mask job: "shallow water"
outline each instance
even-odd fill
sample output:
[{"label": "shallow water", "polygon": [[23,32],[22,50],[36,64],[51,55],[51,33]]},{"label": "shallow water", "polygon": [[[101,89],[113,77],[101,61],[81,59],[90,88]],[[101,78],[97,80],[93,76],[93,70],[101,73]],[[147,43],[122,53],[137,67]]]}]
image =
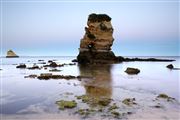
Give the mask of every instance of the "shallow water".
[{"label": "shallow water", "polygon": [[[166,119],[180,119],[179,113],[180,113],[180,88],[179,70],[169,70],[165,66],[172,63],[175,67],[180,67],[180,57],[170,57],[168,58],[177,60],[173,62],[125,62],[117,64],[107,65],[94,65],[88,66],[72,65],[74,66],[66,65],[67,66],[56,68],[63,71],[59,72],[48,72],[52,68],[38,70],[18,69],[16,68],[17,64],[24,63],[28,66],[33,66],[34,63],[42,63],[37,60],[43,60],[46,62],[49,60],[55,60],[56,63],[69,63],[76,57],[23,57],[21,58],[1,58],[2,61],[0,69],[1,76],[1,95],[0,97],[1,101],[0,105],[1,109],[1,120],[16,119],[54,119],[117,119],[112,116],[105,110],[102,112],[97,112],[87,116],[83,116],[74,113],[81,108],[91,108],[96,109],[97,106],[93,104],[86,104],[79,100],[77,100],[75,96],[84,94],[92,98],[100,98],[104,97],[113,99],[110,104],[116,103],[119,108],[115,110],[121,113],[132,112],[132,115],[125,115],[120,118],[125,119]],[[76,76],[80,75],[85,76],[92,76],[94,79],[83,79],[80,81],[76,79],[70,80],[66,80],[62,79],[58,80],[39,80],[35,78],[23,78],[31,74],[40,74],[42,73],[50,73],[64,75],[72,75]],[[54,103],[59,100],[75,100],[78,104],[76,108],[71,109],[59,110],[57,105]],[[156,100],[157,94],[164,93],[171,97],[175,98],[177,100],[168,103],[166,100]],[[127,67],[135,67],[140,69],[142,71],[137,75],[129,75],[124,72]],[[131,106],[130,107],[122,104],[122,100],[126,98],[136,98],[137,105]],[[161,108],[155,108],[152,106],[159,104],[163,107]],[[40,66],[44,64],[36,64]]]}]

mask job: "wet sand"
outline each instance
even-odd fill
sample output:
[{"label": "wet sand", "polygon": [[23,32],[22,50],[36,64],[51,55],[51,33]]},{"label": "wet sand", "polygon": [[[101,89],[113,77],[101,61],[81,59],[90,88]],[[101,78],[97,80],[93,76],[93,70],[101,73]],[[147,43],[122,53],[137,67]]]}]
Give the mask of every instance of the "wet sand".
[{"label": "wet sand", "polygon": [[[149,119],[176,120],[180,118],[179,113],[180,113],[179,84],[179,71],[177,70],[173,71],[166,68],[169,63],[173,63],[178,68],[179,58],[174,58],[177,60],[173,62],[126,62],[118,64],[106,65],[81,66],[79,65],[66,65],[62,67],[58,67],[57,69],[62,71],[54,72],[49,72],[53,68],[31,70],[27,69],[17,69],[16,66],[21,63],[25,63],[27,66],[32,67],[34,63],[38,63],[41,58],[46,63],[50,60],[56,59],[55,62],[60,64],[67,63],[71,63],[72,57],[37,57],[33,58],[28,57],[24,58],[15,58],[11,59],[3,58],[3,63],[1,66],[1,73],[2,95],[0,96],[1,102],[0,106],[2,109],[1,114],[1,118],[6,120],[15,119],[21,120],[28,119],[28,120],[41,119],[51,120],[56,119],[92,119],[96,120],[103,119],[125,119],[132,120]],[[92,79],[84,78],[80,80],[76,79],[67,80],[63,79],[55,80],[52,79],[48,80],[40,80],[36,78],[23,78],[26,76],[33,74],[39,75],[42,73],[50,73],[59,75],[88,76],[92,76]],[[58,105],[55,102],[60,100],[75,100],[77,104],[76,108],[62,110],[58,109]],[[127,67],[135,67],[140,69],[142,71],[137,75],[129,75],[124,72]],[[105,99],[111,99],[109,104],[105,106],[98,105],[96,100]],[[127,105],[122,102],[125,98],[135,98],[135,103],[138,104]],[[168,101],[167,99],[159,98],[157,100],[157,96],[162,93],[166,94],[169,96],[175,98],[175,100]],[[82,115],[76,112],[81,109],[87,109],[94,111],[87,114],[89,115]],[[89,102],[83,102],[82,99],[77,99],[77,97],[83,95],[88,96]],[[108,109],[115,103],[118,108],[111,110]],[[114,111],[120,114],[118,117],[112,113]],[[41,64],[36,64],[39,66],[44,66]],[[98,110],[102,108],[102,112]]]}]

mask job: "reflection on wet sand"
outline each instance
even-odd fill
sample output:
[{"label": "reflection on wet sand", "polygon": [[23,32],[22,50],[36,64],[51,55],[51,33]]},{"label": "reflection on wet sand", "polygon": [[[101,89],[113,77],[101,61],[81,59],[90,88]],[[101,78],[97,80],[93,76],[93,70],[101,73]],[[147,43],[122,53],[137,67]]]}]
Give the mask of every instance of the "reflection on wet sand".
[{"label": "reflection on wet sand", "polygon": [[95,98],[99,100],[99,99],[106,98],[111,99],[112,93],[112,86],[111,65],[94,65],[84,66],[80,65],[79,67],[80,75],[85,76],[92,76],[93,78],[92,80],[88,80],[82,81],[82,83],[85,89],[86,93],[87,96],[91,98]]}]

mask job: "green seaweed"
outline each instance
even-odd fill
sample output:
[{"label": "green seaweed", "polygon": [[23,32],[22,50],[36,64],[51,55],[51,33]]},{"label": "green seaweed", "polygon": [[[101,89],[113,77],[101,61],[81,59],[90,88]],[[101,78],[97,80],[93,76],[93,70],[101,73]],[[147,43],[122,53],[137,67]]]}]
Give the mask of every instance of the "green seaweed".
[{"label": "green seaweed", "polygon": [[82,101],[82,102],[86,103],[89,102],[90,98],[86,95],[82,95],[80,96],[76,96],[77,99],[81,99]]},{"label": "green seaweed", "polygon": [[77,106],[77,102],[73,100],[74,101],[70,101],[60,100],[61,101],[56,101],[56,103],[59,107],[59,109],[64,110],[62,109],[69,108],[73,108]]}]

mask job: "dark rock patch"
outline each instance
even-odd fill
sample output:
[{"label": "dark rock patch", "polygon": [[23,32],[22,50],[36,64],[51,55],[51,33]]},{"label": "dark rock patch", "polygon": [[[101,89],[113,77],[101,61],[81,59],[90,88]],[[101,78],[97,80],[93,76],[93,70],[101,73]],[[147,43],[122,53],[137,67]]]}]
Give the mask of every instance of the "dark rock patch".
[{"label": "dark rock patch", "polygon": [[166,66],[167,68],[172,69],[175,67],[171,64],[170,64]]},{"label": "dark rock patch", "polygon": [[32,74],[28,76],[24,76],[24,78],[37,78],[37,75],[33,74]]},{"label": "dark rock patch", "polygon": [[136,74],[137,74],[141,71],[140,70],[136,68],[132,68],[128,67],[125,71],[126,73],[131,75]]},{"label": "dark rock patch", "polygon": [[24,68],[25,70],[26,66],[25,64],[21,64],[15,67],[18,68]]},{"label": "dark rock patch", "polygon": [[124,103],[124,104],[129,106],[138,104],[135,102],[135,98],[127,98],[123,100],[122,103]]}]

